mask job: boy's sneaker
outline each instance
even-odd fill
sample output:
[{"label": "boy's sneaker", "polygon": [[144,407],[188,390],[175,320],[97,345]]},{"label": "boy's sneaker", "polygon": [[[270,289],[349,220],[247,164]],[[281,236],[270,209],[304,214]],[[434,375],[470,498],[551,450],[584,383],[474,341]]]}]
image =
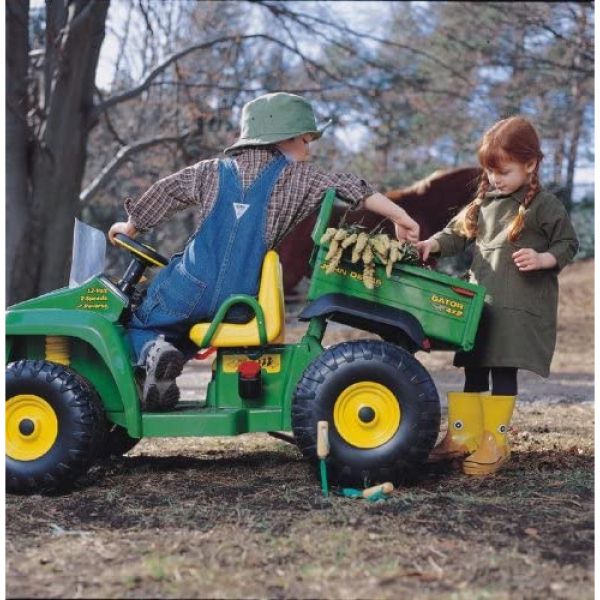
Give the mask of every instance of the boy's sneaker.
[{"label": "boy's sneaker", "polygon": [[178,387],[174,380],[181,374],[185,361],[183,353],[161,337],[152,344],[145,358],[145,377],[142,394],[141,407],[143,411],[161,411],[173,409],[179,400],[180,394]]}]

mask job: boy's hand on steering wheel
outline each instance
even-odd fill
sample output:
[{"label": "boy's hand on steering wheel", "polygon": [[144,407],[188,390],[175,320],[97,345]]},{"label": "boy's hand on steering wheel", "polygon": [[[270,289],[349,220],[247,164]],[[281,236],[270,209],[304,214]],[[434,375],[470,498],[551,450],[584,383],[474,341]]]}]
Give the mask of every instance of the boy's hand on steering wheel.
[{"label": "boy's hand on steering wheel", "polygon": [[134,239],[138,232],[132,222],[129,220],[126,222],[117,222],[113,224],[109,230],[108,235],[109,240],[111,244],[115,245],[115,238],[116,234],[120,233],[128,236]]}]

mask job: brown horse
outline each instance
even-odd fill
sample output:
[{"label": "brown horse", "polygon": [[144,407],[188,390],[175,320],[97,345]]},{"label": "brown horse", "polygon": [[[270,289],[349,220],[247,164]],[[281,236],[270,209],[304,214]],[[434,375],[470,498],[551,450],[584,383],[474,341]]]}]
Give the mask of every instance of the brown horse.
[{"label": "brown horse", "polygon": [[[450,170],[440,170],[408,187],[386,192],[386,196],[404,208],[410,216],[418,222],[421,228],[420,239],[426,239],[434,233],[442,229],[459,210],[474,198],[482,171],[477,166]],[[285,291],[289,294],[304,276],[311,276],[308,261],[313,245],[310,236],[316,220],[317,213],[315,212],[296,226],[286,237],[278,247],[283,269]],[[381,216],[366,210],[347,211],[344,207],[335,205],[331,222],[338,223],[346,212],[346,224],[361,222],[370,229],[381,223]],[[382,231],[394,235],[392,223],[387,219],[382,222]]]}]

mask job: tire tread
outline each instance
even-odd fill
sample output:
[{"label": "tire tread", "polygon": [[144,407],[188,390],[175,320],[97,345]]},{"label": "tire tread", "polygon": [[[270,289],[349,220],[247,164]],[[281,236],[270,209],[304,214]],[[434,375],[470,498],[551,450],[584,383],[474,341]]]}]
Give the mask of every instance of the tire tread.
[{"label": "tire tread", "polygon": [[28,493],[55,492],[71,486],[75,479],[87,471],[98,453],[98,447],[104,435],[104,411],[100,400],[95,390],[82,376],[65,366],[41,360],[21,360],[7,364],[6,377],[7,384],[18,386],[21,381],[27,383],[33,380],[48,386],[60,395],[65,407],[74,415],[73,423],[78,428],[70,433],[72,447],[68,448],[60,461],[53,465],[44,473],[34,475],[28,474],[28,468],[32,465],[20,464],[20,472],[11,472],[11,467],[7,465],[7,491],[15,493]]},{"label": "tire tread", "polygon": [[396,483],[411,475],[427,458],[436,441],[440,423],[440,407],[438,394],[430,375],[414,356],[405,350],[388,342],[376,340],[359,340],[348,342],[343,342],[327,349],[309,365],[297,384],[292,405],[292,429],[299,448],[304,456],[316,465],[316,425],[315,416],[318,412],[319,404],[319,389],[324,383],[329,375],[345,365],[361,360],[382,362],[392,366],[402,373],[409,381],[420,388],[418,395],[419,403],[418,417],[419,429],[415,444],[393,466],[388,464],[367,470],[342,463],[332,455],[327,459],[328,471],[332,476],[332,480],[346,484],[363,485],[389,480]]}]

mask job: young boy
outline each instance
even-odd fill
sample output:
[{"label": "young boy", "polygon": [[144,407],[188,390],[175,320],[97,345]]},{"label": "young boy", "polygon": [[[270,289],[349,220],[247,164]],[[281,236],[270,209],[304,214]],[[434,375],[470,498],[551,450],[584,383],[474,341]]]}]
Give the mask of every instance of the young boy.
[{"label": "young boy", "polygon": [[[362,206],[392,220],[399,239],[418,240],[419,226],[402,209],[355,175],[327,173],[308,163],[310,142],[321,137],[310,102],[299,96],[280,92],[262,95],[242,107],[241,134],[237,142],[224,151],[227,157],[201,161],[157,182],[138,201],[126,200],[125,207],[130,219],[111,225],[108,238],[114,243],[114,234],[123,233],[132,237],[161,223],[177,211],[193,205],[200,211],[199,225],[182,252],[174,255],[167,266],[159,272],[149,287],[145,299],[132,316],[127,330],[137,364],[146,370],[142,401],[143,410],[163,410],[174,407],[180,397],[175,380],[181,373],[185,360],[195,353],[186,338],[193,323],[210,321],[226,297],[232,294],[256,295],[263,259],[268,250],[275,247],[294,226],[318,208],[327,188],[334,187],[339,195],[355,207]],[[244,315],[244,306],[232,308],[227,317],[234,318]]]}]

